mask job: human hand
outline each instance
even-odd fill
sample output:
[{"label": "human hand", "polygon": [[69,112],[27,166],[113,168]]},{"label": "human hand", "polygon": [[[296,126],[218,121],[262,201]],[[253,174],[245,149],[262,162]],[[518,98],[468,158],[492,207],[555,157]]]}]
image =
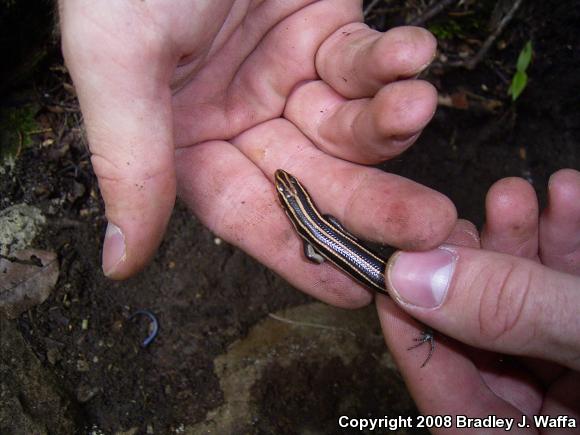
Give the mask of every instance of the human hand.
[{"label": "human hand", "polygon": [[277,203],[272,181],[276,168],[287,169],[304,181],[322,209],[340,219],[349,229],[365,238],[407,249],[430,249],[446,239],[455,221],[455,208],[444,196],[408,180],[360,165],[375,163],[397,155],[413,143],[436,109],[436,92],[430,84],[412,79],[430,63],[437,45],[431,34],[421,28],[403,27],[381,34],[362,24],[361,0],[298,0],[282,2],[202,1],[136,2],[60,0],[64,56],[76,86],[88,134],[94,168],[105,203],[109,224],[103,250],[103,269],[108,276],[122,280],[145,266],[160,242],[174,203],[176,184],[181,197],[205,225],[222,238],[238,246],[300,288],[328,302],[345,306],[368,304],[372,295],[330,265],[313,266],[302,257],[298,238]]},{"label": "human hand", "polygon": [[[580,422],[580,172],[569,169],[556,172],[549,181],[548,206],[539,216],[536,195],[531,185],[522,179],[510,178],[498,181],[488,192],[486,203],[487,222],[481,238],[481,251],[475,227],[464,221],[457,228],[450,243],[472,247],[445,246],[427,253],[404,253],[393,260],[387,273],[389,292],[403,309],[417,319],[458,341],[438,336],[438,347],[425,369],[419,369],[416,352],[407,352],[409,333],[418,326],[389,299],[381,296],[377,303],[384,334],[421,412],[432,415],[452,415],[513,417],[519,423],[524,415],[570,416]],[[519,431],[537,432],[532,420],[527,420],[532,426]],[[429,280],[435,289],[430,291]]]}]

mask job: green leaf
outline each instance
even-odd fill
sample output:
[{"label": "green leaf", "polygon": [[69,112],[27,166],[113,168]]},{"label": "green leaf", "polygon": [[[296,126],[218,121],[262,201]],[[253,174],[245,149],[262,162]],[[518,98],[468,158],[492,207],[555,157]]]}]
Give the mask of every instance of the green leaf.
[{"label": "green leaf", "polygon": [[531,41],[528,41],[524,47],[521,51],[518,57],[517,64],[517,68],[516,66],[517,71],[524,72],[526,71],[531,61],[533,51]]},{"label": "green leaf", "polygon": [[525,88],[527,84],[528,78],[527,74],[523,71],[517,71],[514,76],[511,84],[508,90],[508,95],[512,95],[512,101],[514,101],[518,98]]}]

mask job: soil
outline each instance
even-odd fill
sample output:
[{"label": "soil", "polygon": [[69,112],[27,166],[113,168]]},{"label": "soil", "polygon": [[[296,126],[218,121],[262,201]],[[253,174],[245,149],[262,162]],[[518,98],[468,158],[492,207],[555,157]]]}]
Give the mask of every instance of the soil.
[{"label": "soil", "polygon": [[[20,202],[38,207],[48,221],[32,246],[57,253],[61,267],[58,281],[48,300],[11,320],[3,319],[0,403],[15,412],[7,417],[0,412],[0,432],[12,433],[202,433],[192,429],[227,401],[215,361],[227,354],[233,344],[242,342],[268,314],[313,302],[239,250],[215,238],[178,202],[163,243],[154,260],[143,273],[123,283],[104,279],[100,269],[100,248],[105,226],[103,209],[80,124],[80,113],[55,47],[31,80],[3,98],[3,108],[35,107],[36,132],[28,132],[29,144],[22,144],[12,169],[0,175],[0,211]],[[440,55],[425,76],[446,97],[431,123],[412,150],[381,166],[443,192],[454,201],[461,217],[483,224],[485,193],[494,182],[509,175],[528,178],[544,202],[547,181],[552,172],[565,167],[580,168],[580,6],[577,1],[552,1],[525,3],[475,70],[449,66],[449,62],[474,55],[490,31],[486,26],[495,2],[471,2],[441,14],[426,24],[440,33]],[[346,362],[335,355],[323,360],[313,349],[286,365],[284,355],[272,361],[251,389],[256,423],[232,433],[297,433],[295,425],[303,419],[325,421],[325,425],[311,424],[303,433],[330,433],[328,422],[336,418],[343,388],[355,392],[356,404],[346,410],[382,416],[381,402],[405,403],[392,413],[413,415],[417,412],[409,398],[368,363],[384,350],[375,343],[360,349],[361,355]],[[506,95],[520,49],[531,39],[534,51],[527,87],[515,103]],[[418,11],[402,0],[374,10],[368,17],[368,23],[381,31],[404,22]],[[140,346],[149,329],[146,317],[129,318],[136,310],[147,309],[158,317],[161,329],[155,341],[145,349]],[[52,416],[37,410],[42,400],[36,394],[57,398],[47,402]],[[48,380],[42,388],[28,386],[31,379]],[[394,375],[396,386],[402,381]]]}]

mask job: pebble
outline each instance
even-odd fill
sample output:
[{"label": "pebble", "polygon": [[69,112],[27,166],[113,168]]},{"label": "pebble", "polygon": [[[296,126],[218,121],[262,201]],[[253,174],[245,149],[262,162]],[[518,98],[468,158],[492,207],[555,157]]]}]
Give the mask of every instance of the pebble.
[{"label": "pebble", "polygon": [[77,360],[76,367],[77,371],[80,372],[86,372],[90,371],[90,367],[88,362],[85,360]]},{"label": "pebble", "polygon": [[46,218],[38,208],[22,203],[11,206],[4,210],[0,211],[0,254],[7,256],[12,252],[16,250],[22,250],[28,248],[33,240],[40,231],[46,222]]}]

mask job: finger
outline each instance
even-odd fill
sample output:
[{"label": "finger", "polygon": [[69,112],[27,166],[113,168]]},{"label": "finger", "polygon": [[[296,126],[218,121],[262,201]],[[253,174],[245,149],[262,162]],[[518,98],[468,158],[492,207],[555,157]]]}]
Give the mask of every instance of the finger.
[{"label": "finger", "polygon": [[452,232],[447,239],[445,243],[466,247],[475,248],[480,248],[480,242],[479,235],[477,229],[474,224],[467,220],[462,219],[458,219]]},{"label": "finger", "polygon": [[580,275],[580,172],[570,169],[564,169],[553,174],[548,184],[548,207],[542,214],[540,222],[540,246],[542,262],[555,269],[574,274]]},{"label": "finger", "polygon": [[369,164],[380,162],[400,154],[414,142],[435,113],[437,105],[436,89],[425,81],[414,80],[398,82],[386,86],[371,99],[348,100],[341,96],[328,85],[320,81],[309,82],[295,89],[289,99],[283,115],[297,126],[321,149],[327,153],[350,161]]},{"label": "finger", "polygon": [[524,386],[518,385],[518,391],[524,398],[515,403],[507,400],[513,398],[513,390],[508,394],[493,380],[488,375],[482,376],[481,368],[474,365],[466,353],[453,341],[438,334],[434,354],[424,368],[420,366],[425,355],[418,355],[420,348],[408,350],[411,338],[420,333],[416,322],[403,312],[388,298],[377,294],[376,305],[385,340],[392,354],[409,390],[422,414],[427,415],[465,415],[471,417],[486,417],[490,415],[515,417],[519,420],[523,411],[538,411],[542,396],[532,384],[528,383]]},{"label": "finger", "polygon": [[[302,0],[281,2],[261,2],[259,7],[250,9],[242,25],[235,25],[235,33],[223,31],[212,46],[212,60],[197,73],[195,79],[182,89],[176,97],[176,130],[178,143],[187,145],[217,138],[231,138],[252,126],[276,117],[282,114],[288,97],[300,82],[316,79],[315,57],[320,44],[333,32],[347,23],[362,20],[362,0],[340,0],[322,1]],[[244,3],[236,2],[232,12],[245,9]],[[232,27],[231,14],[223,28]],[[235,14],[241,22],[242,17],[239,12]],[[204,122],[191,122],[201,118]],[[192,106],[191,101],[200,102]]]},{"label": "finger", "polygon": [[495,183],[488,192],[486,198],[486,223],[482,233],[482,248],[489,250],[531,259],[537,259],[538,251],[538,238],[539,214],[536,194],[530,183],[523,179],[514,177],[503,179]]},{"label": "finger", "polygon": [[281,168],[293,174],[303,183],[322,212],[332,214],[350,231],[366,239],[393,246],[405,246],[409,249],[428,249],[446,239],[455,224],[456,218],[455,208],[447,198],[439,193],[404,178],[375,169],[357,165],[331,157],[319,150],[290,123],[284,120],[274,120],[257,127],[237,137],[233,143],[273,181],[276,169]]},{"label": "finger", "polygon": [[565,366],[578,369],[580,365],[580,323],[576,308],[580,305],[580,280],[574,276],[561,273],[529,260],[493,252],[456,247],[446,245],[437,249],[422,253],[398,252],[390,259],[386,274],[387,288],[392,297],[411,315],[438,330],[463,342],[485,349],[511,354],[538,357],[557,362]]},{"label": "finger", "polygon": [[320,77],[341,95],[347,98],[371,97],[385,85],[397,80],[414,77],[426,68],[435,57],[437,42],[433,35],[425,29],[418,27],[398,27],[383,33],[370,29],[363,23],[351,23],[339,29],[323,42],[316,56],[316,67]]},{"label": "finger", "polygon": [[[170,70],[162,65],[171,65],[156,40],[141,49],[117,40],[117,36],[106,32],[95,22],[77,10],[77,2],[63,2],[61,13],[63,36],[63,52],[78,94],[88,137],[92,163],[105,204],[108,225],[103,248],[103,270],[108,277],[123,279],[135,273],[147,263],[159,245],[171,212],[175,197],[175,185],[170,100],[171,96],[168,86]],[[118,51],[107,48],[112,46],[121,47]],[[97,39],[99,44],[90,44]]]},{"label": "finger", "polygon": [[278,202],[273,185],[255,165],[228,142],[213,141],[180,150],[177,154],[177,170],[179,182],[179,195],[203,224],[226,241],[240,248],[277,273],[293,285],[311,295],[333,305],[351,308],[367,305],[373,298],[370,292],[326,262],[319,265],[310,262],[304,258],[301,240],[286,217]]}]

